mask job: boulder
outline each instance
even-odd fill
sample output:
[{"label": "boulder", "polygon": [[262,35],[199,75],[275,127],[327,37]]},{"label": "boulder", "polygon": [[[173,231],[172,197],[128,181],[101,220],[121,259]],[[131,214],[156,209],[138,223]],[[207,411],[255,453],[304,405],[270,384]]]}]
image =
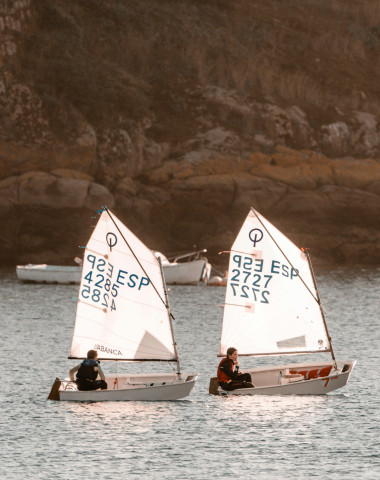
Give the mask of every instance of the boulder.
[{"label": "boulder", "polygon": [[111,208],[114,204],[114,198],[107,188],[103,186],[82,178],[67,178],[42,172],[30,172],[16,177],[16,176],[0,181],[0,204],[2,208],[10,209],[15,206],[37,206],[48,207],[53,209],[68,208],[87,208],[96,209],[105,204]]}]

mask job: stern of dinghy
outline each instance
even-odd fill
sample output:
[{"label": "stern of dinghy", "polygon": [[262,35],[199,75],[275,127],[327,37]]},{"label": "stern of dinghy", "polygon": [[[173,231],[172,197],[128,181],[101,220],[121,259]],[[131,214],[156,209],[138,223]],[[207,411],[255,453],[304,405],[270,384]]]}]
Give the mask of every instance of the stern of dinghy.
[{"label": "stern of dinghy", "polygon": [[49,400],[53,400],[58,401],[60,400],[59,391],[61,384],[61,380],[57,377],[54,382],[48,397],[46,398]]}]

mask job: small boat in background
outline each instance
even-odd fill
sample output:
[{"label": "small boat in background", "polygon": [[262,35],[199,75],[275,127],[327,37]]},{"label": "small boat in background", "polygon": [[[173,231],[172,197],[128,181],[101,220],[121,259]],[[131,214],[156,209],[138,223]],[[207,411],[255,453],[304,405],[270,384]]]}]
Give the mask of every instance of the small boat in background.
[{"label": "small boat in background", "polygon": [[157,251],[153,252],[157,258],[161,258],[166,284],[173,284],[184,285],[188,284],[192,285],[196,285],[201,282],[207,283],[210,277],[211,269],[211,265],[203,254],[207,252],[207,249],[191,252],[168,259],[161,253]]},{"label": "small boat in background", "polygon": [[[160,252],[153,252],[156,257],[160,257],[162,263],[166,284],[191,285],[197,285],[201,282],[207,283],[210,278],[211,269],[211,265],[203,254],[208,250],[204,249],[197,251],[191,252],[175,257],[171,257],[172,261]],[[45,283],[74,284],[80,284],[82,268],[80,259],[77,257],[73,260],[79,265],[73,266],[50,265],[44,264],[34,264],[20,265],[16,266],[16,272],[18,279],[24,282]]]},{"label": "small boat in background", "polygon": [[82,268],[80,258],[77,257],[73,260],[78,264],[71,266],[52,265],[42,264],[38,264],[16,265],[16,274],[18,279],[24,282],[45,283],[70,284],[78,284],[80,283]]}]

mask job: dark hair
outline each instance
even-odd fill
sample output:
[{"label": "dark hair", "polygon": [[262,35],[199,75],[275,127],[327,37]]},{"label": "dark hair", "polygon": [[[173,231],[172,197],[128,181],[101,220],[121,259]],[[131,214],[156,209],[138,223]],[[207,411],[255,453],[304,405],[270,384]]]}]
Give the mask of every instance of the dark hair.
[{"label": "dark hair", "polygon": [[237,349],[233,347],[229,347],[227,350],[227,357],[228,359],[229,355],[232,355],[236,350],[237,352]]},{"label": "dark hair", "polygon": [[87,359],[95,359],[97,355],[97,351],[95,350],[89,350],[87,353]]}]

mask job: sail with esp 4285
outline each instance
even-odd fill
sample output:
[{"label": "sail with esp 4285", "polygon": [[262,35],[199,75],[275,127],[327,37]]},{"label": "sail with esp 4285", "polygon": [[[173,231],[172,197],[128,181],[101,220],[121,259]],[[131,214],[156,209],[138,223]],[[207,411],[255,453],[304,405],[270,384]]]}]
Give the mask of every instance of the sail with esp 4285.
[{"label": "sail with esp 4285", "polygon": [[55,393],[51,392],[49,398],[60,400],[80,401],[151,400],[174,400],[189,395],[198,377],[197,373],[181,372],[172,321],[173,315],[170,309],[161,261],[112,213],[105,207],[88,242],[85,250],[75,323],[70,354],[71,359],[85,359],[89,350],[96,350],[100,361],[125,361],[132,362],[157,361],[176,362],[176,371],[169,373],[127,374],[106,375],[106,381],[109,387],[105,390],[80,391],[75,383],[67,379],[57,379],[55,383]]}]

